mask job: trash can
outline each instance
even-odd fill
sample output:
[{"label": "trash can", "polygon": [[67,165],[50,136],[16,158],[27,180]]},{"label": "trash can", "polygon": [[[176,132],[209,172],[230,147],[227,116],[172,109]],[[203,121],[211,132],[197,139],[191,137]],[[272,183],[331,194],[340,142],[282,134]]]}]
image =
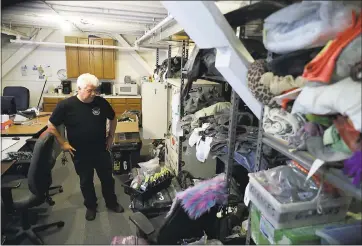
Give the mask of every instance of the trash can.
[{"label": "trash can", "polygon": [[142,143],[138,133],[117,133],[115,137],[115,141],[111,149],[113,172],[115,175],[130,174],[132,167],[136,165],[139,161],[140,156],[140,152],[142,145]]}]

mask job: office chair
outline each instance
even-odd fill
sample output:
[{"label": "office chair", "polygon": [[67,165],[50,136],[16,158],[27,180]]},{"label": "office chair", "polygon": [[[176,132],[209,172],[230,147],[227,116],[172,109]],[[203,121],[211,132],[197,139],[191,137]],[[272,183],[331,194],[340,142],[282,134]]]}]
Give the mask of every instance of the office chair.
[{"label": "office chair", "polygon": [[36,225],[31,225],[29,219],[29,210],[46,202],[48,192],[51,182],[51,171],[54,165],[56,158],[56,156],[53,150],[53,143],[55,142],[55,138],[49,131],[45,131],[36,142],[28,174],[28,184],[29,192],[25,198],[14,201],[12,195],[12,188],[2,188],[2,197],[4,192],[9,195],[11,199],[3,199],[4,203],[7,203],[7,207],[11,206],[15,214],[19,214],[21,219],[21,226],[16,227],[4,228],[4,232],[12,233],[16,233],[14,240],[15,240],[18,245],[26,236],[33,244],[44,244],[44,243],[37,233],[53,227],[57,227],[59,228],[64,226],[64,221],[59,221],[50,224]]},{"label": "office chair", "polygon": [[[27,177],[31,161],[30,159],[28,160],[20,160],[15,163],[13,169],[8,171],[8,174],[5,176],[10,176],[10,175],[14,176],[12,178],[8,178],[8,180],[12,179],[15,180],[19,179],[19,175],[24,176],[22,177]],[[32,138],[27,140],[26,141],[26,145],[29,151],[33,152],[34,151],[34,147],[37,140],[36,138]],[[59,156],[62,151],[57,141],[54,141],[53,146],[53,152],[55,156],[55,159]],[[59,192],[57,193],[62,193],[64,188],[60,185],[53,185],[49,187],[49,191],[56,190]],[[65,129],[64,125],[59,125],[57,129],[61,136],[65,137]],[[54,203],[51,199],[47,199],[47,203],[52,206]],[[57,194],[55,193],[56,194],[51,194],[50,196]],[[55,165],[55,162],[52,164]]]},{"label": "office chair", "polygon": [[209,235],[213,234],[212,230],[216,220],[217,208],[213,208],[207,213],[195,220],[190,219],[188,215],[184,210],[180,204],[178,204],[170,215],[166,218],[166,213],[160,215],[156,217],[149,219],[143,214],[140,212],[136,212],[129,217],[130,221],[136,225],[137,229],[137,236],[142,237],[152,244],[164,245],[166,244],[171,245],[175,245],[181,242],[182,239],[199,238],[203,236],[205,231]]},{"label": "office chair", "polygon": [[16,108],[15,97],[11,96],[1,96],[1,114],[7,114],[9,115],[16,114]]},{"label": "office chair", "polygon": [[21,110],[25,110],[29,108],[30,92],[26,87],[20,86],[5,86],[3,90],[3,96],[12,96],[15,98],[16,108],[17,111]]}]

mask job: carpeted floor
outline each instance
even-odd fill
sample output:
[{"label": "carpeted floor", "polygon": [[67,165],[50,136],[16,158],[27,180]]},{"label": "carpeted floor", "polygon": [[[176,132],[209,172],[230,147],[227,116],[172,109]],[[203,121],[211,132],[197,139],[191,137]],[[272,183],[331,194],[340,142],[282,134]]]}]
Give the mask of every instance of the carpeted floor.
[{"label": "carpeted floor", "polygon": [[[85,213],[86,209],[83,205],[83,199],[79,185],[79,179],[74,169],[73,163],[69,162],[65,166],[61,165],[59,158],[53,170],[53,185],[59,184],[63,185],[64,192],[52,196],[56,204],[52,207],[46,204],[42,205],[42,208],[46,208],[46,213],[39,216],[39,222],[49,223],[61,220],[65,222],[65,226],[60,229],[52,229],[45,232],[41,232],[40,234],[46,244],[110,244],[113,236],[120,235],[135,235],[135,227],[131,223],[128,218],[132,211],[128,208],[129,204],[129,197],[123,191],[120,180],[116,177],[116,192],[119,202],[125,209],[125,213],[119,214],[107,210],[102,195],[100,182],[96,174],[94,180],[96,192],[98,200],[98,212],[95,221],[85,221]],[[28,184],[24,183],[14,194],[14,199],[23,194]],[[21,244],[31,244],[29,240],[24,240]]]}]

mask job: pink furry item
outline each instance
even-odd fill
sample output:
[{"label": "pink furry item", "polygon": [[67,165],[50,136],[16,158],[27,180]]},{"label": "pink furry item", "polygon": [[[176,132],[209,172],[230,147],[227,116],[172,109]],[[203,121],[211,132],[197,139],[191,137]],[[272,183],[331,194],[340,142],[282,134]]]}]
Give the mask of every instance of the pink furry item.
[{"label": "pink furry item", "polygon": [[195,186],[189,188],[184,191],[177,193],[171,208],[166,217],[168,217],[173,211],[178,203],[180,203],[191,219],[197,219],[217,204],[226,204],[227,198],[227,193],[225,179],[225,175],[226,174],[222,173],[211,179],[201,182]]}]

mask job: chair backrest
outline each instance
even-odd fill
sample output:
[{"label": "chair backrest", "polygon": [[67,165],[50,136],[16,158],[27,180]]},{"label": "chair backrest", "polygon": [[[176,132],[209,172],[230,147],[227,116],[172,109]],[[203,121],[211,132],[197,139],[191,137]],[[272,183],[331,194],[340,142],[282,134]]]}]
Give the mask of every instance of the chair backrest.
[{"label": "chair backrest", "polygon": [[195,220],[190,219],[188,215],[179,203],[170,215],[166,219],[162,226],[159,229],[157,243],[162,245],[165,244],[177,244],[177,242],[183,239],[196,238],[204,236],[204,231],[207,232],[209,227],[214,225],[216,218],[217,209],[213,208],[207,213],[206,213],[199,218]]},{"label": "chair backrest", "polygon": [[5,86],[3,90],[3,96],[14,96],[17,109],[18,110],[25,110],[29,108],[30,92],[26,87],[20,86]]},{"label": "chair backrest", "polygon": [[16,106],[15,97],[11,96],[1,96],[1,114],[15,114],[16,112]]},{"label": "chair backrest", "polygon": [[51,171],[54,166],[57,156],[54,150],[54,142],[56,142],[55,137],[48,130],[40,135],[35,144],[33,152],[33,156],[31,160],[29,169],[28,174],[28,180],[29,190],[36,196],[40,197],[45,195],[49,188],[51,184]]}]

